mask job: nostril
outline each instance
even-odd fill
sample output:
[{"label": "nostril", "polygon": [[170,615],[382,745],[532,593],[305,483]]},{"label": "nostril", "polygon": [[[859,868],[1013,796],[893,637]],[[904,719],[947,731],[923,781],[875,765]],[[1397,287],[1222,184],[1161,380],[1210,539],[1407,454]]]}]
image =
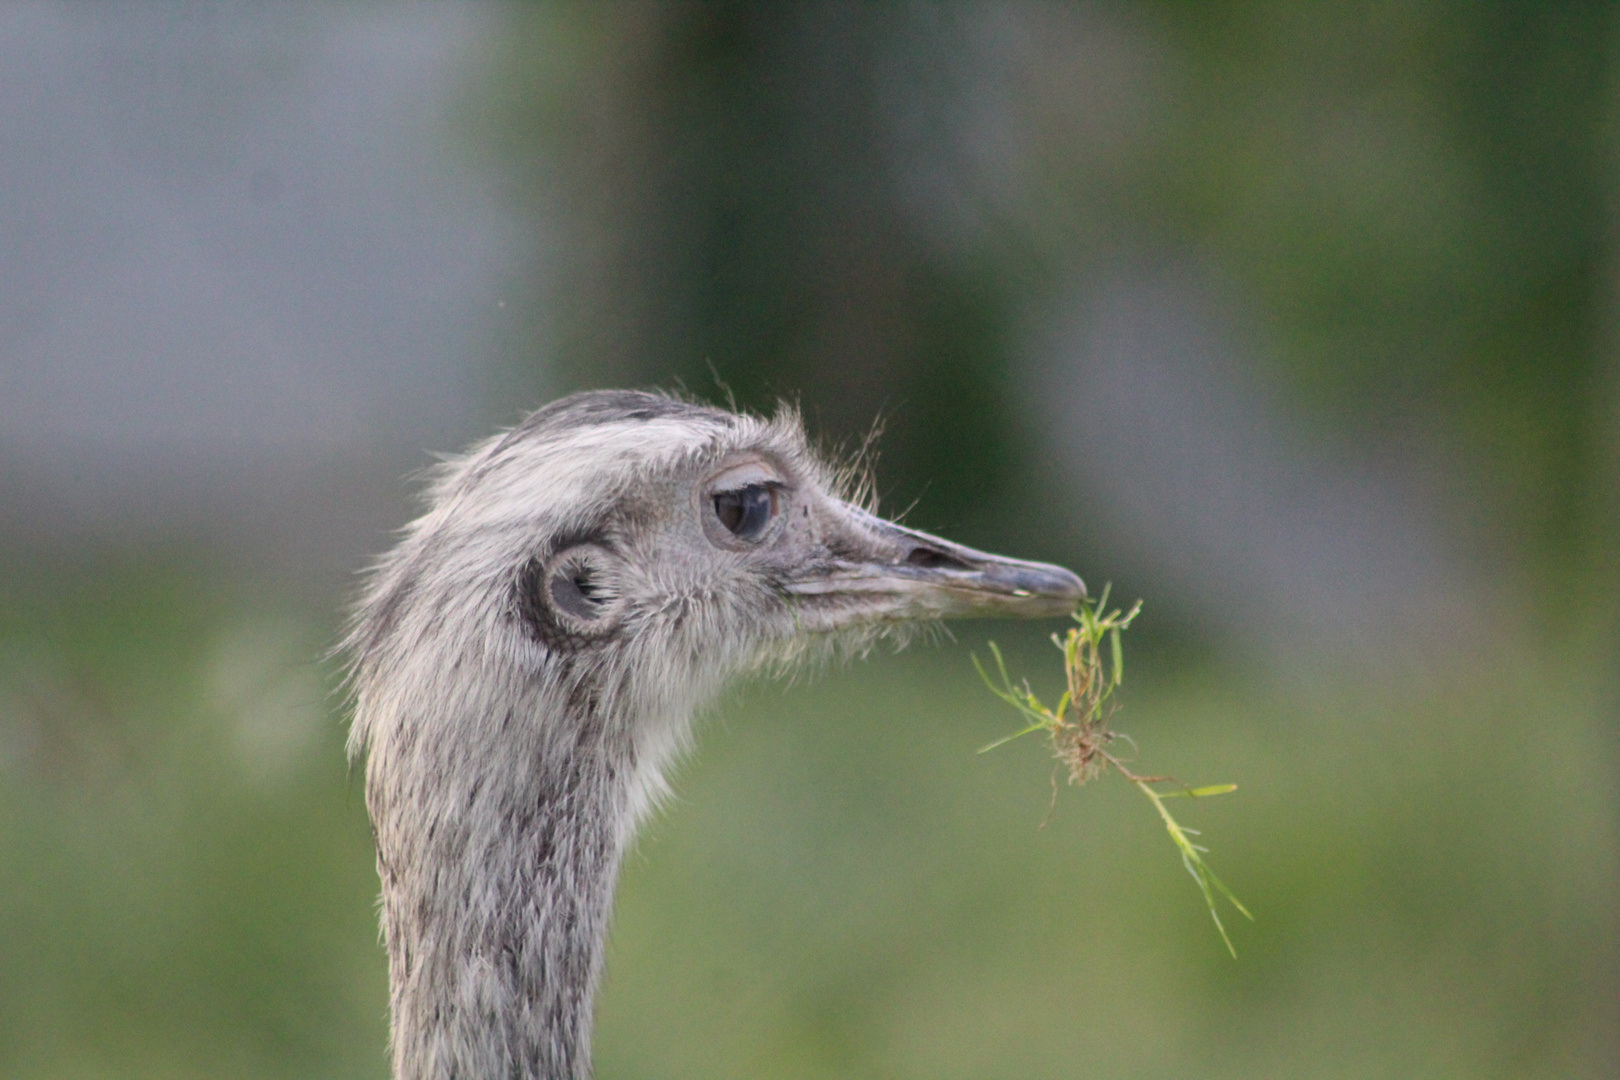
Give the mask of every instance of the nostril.
[{"label": "nostril", "polygon": [[923,547],[919,547],[912,550],[905,558],[905,563],[922,568],[936,569],[968,570],[972,568],[963,561],[939,551]]}]

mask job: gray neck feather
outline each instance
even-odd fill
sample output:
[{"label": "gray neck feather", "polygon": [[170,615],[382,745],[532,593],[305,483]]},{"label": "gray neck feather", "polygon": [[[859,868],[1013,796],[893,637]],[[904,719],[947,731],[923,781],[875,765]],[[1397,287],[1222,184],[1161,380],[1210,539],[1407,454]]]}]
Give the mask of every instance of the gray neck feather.
[{"label": "gray neck feather", "polygon": [[591,702],[588,716],[545,717],[509,712],[483,716],[470,723],[403,722],[368,761],[368,796],[377,830],[379,872],[383,883],[383,923],[391,968],[394,1071],[399,1080],[576,1080],[589,1077],[592,1003],[602,963],[602,947],[622,848],[626,842],[637,754],[626,728],[603,721]]}]

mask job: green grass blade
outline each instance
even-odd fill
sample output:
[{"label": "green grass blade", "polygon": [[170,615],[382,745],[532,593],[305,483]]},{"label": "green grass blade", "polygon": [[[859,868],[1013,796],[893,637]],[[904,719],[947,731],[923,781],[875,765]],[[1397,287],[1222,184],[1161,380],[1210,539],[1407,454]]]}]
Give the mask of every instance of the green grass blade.
[{"label": "green grass blade", "polygon": [[1050,723],[1044,722],[1034,723],[1024,729],[1013,733],[996,740],[975,752],[982,754],[1029,734],[1048,728]]},{"label": "green grass blade", "polygon": [[[1226,949],[1234,959],[1238,954],[1220,913],[1219,902],[1223,898],[1251,922],[1255,917],[1203,861],[1208,849],[1197,843],[1198,831],[1181,825],[1169,812],[1164,799],[1212,797],[1236,791],[1237,784],[1213,784],[1162,792],[1153,788],[1153,778],[1137,775],[1103,748],[1112,738],[1129,738],[1104,727],[1114,707],[1110,698],[1123,680],[1122,633],[1143,610],[1139,599],[1126,611],[1106,609],[1112,588],[1109,582],[1095,602],[1084,599],[1072,616],[1076,624],[1062,637],[1053,633],[1051,641],[1064,655],[1067,688],[1058,700],[1056,710],[1049,709],[1025,682],[1016,686],[1008,673],[1002,653],[994,642],[988,643],[1000,685],[976,655],[972,659],[978,673],[992,693],[1019,711],[1030,723],[1023,729],[996,740],[977,751],[981,754],[1043,729],[1050,733],[1054,755],[1068,765],[1072,782],[1081,783],[1110,766],[1142,791],[1153,802],[1187,872],[1193,878]],[[1105,675],[1101,653],[1103,638],[1107,636],[1110,668]]]}]

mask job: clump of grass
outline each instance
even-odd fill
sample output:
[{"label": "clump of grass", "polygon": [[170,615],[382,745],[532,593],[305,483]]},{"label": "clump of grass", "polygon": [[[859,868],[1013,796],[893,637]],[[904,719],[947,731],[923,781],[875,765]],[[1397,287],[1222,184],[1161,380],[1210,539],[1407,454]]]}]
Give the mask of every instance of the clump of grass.
[{"label": "clump of grass", "polygon": [[[1165,825],[1189,874],[1196,882],[1224,944],[1235,959],[1236,951],[1220,916],[1217,893],[1251,921],[1254,917],[1203,861],[1208,849],[1192,840],[1200,833],[1179,824],[1165,805],[1166,798],[1205,798],[1235,791],[1235,783],[1195,787],[1181,785],[1173,776],[1135,774],[1109,747],[1118,739],[1132,740],[1108,727],[1118,705],[1113,696],[1123,679],[1122,633],[1142,610],[1140,599],[1127,611],[1107,609],[1108,587],[1099,599],[1083,601],[1073,617],[1077,624],[1061,637],[1055,633],[1051,640],[1063,652],[1067,687],[1054,708],[1046,706],[1025,682],[1014,684],[997,645],[989,642],[1000,685],[974,655],[974,665],[990,690],[1020,712],[1029,722],[1027,726],[980,749],[981,754],[1021,737],[1043,731],[1047,734],[1056,763],[1053,775],[1053,804],[1055,808],[1058,770],[1067,769],[1070,785],[1081,785],[1112,769],[1148,796]],[[1102,650],[1106,639],[1110,661],[1105,667]],[[1177,785],[1169,791],[1155,785]]]}]

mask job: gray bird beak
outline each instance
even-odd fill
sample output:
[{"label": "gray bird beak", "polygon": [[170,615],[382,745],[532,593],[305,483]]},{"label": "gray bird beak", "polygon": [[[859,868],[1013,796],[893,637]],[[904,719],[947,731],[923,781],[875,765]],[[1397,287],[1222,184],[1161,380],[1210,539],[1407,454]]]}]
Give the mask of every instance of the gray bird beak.
[{"label": "gray bird beak", "polygon": [[864,623],[972,617],[1049,617],[1070,614],[1086,594],[1085,585],[1075,573],[1055,565],[1013,559],[982,552],[883,520],[854,506],[845,506],[847,529],[840,537],[836,556],[784,584],[785,591],[798,598],[801,620],[830,629]]}]

